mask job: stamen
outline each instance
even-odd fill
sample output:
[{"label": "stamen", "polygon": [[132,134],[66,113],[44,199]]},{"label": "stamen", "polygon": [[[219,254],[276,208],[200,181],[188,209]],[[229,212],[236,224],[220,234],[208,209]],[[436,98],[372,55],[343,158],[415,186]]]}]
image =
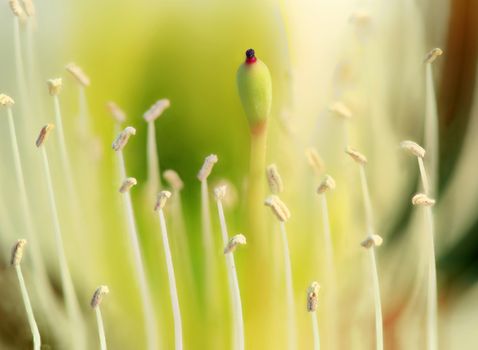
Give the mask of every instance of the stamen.
[{"label": "stamen", "polygon": [[112,145],[112,147],[116,152],[120,151],[124,150],[123,149],[126,145],[127,144],[130,137],[131,136],[136,134],[136,129],[130,126],[128,126],[119,134],[115,140]]},{"label": "stamen", "polygon": [[89,86],[90,84],[90,79],[83,71],[79,66],[74,63],[69,63],[65,68],[77,81],[80,84],[85,87]]},{"label": "stamen", "polygon": [[305,150],[305,154],[308,162],[316,174],[317,175],[321,175],[325,168],[324,162],[318,153],[315,148],[311,147]]},{"label": "stamen", "polygon": [[55,79],[49,79],[47,82],[48,90],[50,95],[53,96],[58,96],[62,89],[62,80],[61,78],[57,78]]},{"label": "stamen", "polygon": [[356,150],[351,148],[347,148],[346,151],[347,154],[356,162],[361,165],[365,165],[367,162],[367,158],[362,154]]},{"label": "stamen", "polygon": [[97,308],[101,303],[104,295],[108,294],[110,292],[108,287],[104,285],[102,285],[97,288],[92,297],[91,303],[90,304],[92,308]]},{"label": "stamen", "polygon": [[351,119],[353,115],[350,109],[343,103],[339,101],[335,102],[329,106],[329,111],[333,113],[337,116],[341,118],[347,119]]},{"label": "stamen", "polygon": [[136,185],[137,185],[137,180],[134,178],[130,177],[130,178],[125,179],[119,190],[120,193],[124,193],[129,192],[132,187]]},{"label": "stamen", "polygon": [[239,234],[235,235],[230,239],[228,243],[224,249],[224,254],[230,253],[234,252],[239,245],[246,245],[247,241],[246,242],[246,237],[242,234]]},{"label": "stamen", "polygon": [[23,301],[26,311],[28,320],[32,334],[33,340],[33,346],[34,350],[40,350],[41,346],[41,338],[37,324],[34,315],[30,300],[21,268],[20,263],[22,258],[24,246],[26,245],[26,239],[19,239],[15,244],[12,251],[11,264],[15,269],[17,276]]},{"label": "stamen", "polygon": [[174,269],[172,256],[169,243],[166,221],[162,208],[163,208],[167,200],[171,195],[171,193],[167,191],[161,191],[158,195],[158,199],[155,210],[157,210],[160,223],[162,241],[163,245],[168,277],[171,301],[171,305],[173,314],[175,341],[175,350],[183,350],[183,341],[182,320],[177,289],[176,280]]},{"label": "stamen", "polygon": [[320,289],[320,286],[318,282],[314,281],[315,282],[312,282],[307,291],[307,311],[310,312],[314,312],[317,310],[318,306],[318,293]]},{"label": "stamen", "polygon": [[429,207],[434,205],[436,201],[425,194],[423,193],[419,193],[415,195],[414,195],[412,199],[412,204],[416,206],[427,206]]},{"label": "stamen", "polygon": [[366,248],[367,249],[374,247],[378,247],[382,245],[383,241],[383,240],[380,235],[375,234],[371,234],[373,235],[368,236],[365,240],[360,243],[362,247]]},{"label": "stamen", "polygon": [[269,207],[270,207],[272,211],[278,219],[278,220],[282,222],[286,222],[290,217],[291,215],[289,210],[285,204],[285,203],[281,201],[279,197],[275,195],[271,195],[265,200],[264,204]]},{"label": "stamen", "polygon": [[184,186],[183,182],[176,171],[170,169],[163,171],[163,176],[164,178],[169,184],[173,190],[178,191],[182,190]]},{"label": "stamen", "polygon": [[205,159],[204,163],[197,176],[197,178],[201,181],[206,181],[211,172],[214,165],[214,164],[218,162],[218,158],[216,154],[212,154],[208,156]]},{"label": "stamen", "polygon": [[155,211],[163,209],[167,201],[172,195],[172,193],[168,191],[161,191],[158,193],[157,200],[157,201],[154,208]]},{"label": "stamen", "polygon": [[214,190],[215,199],[219,201],[225,198],[227,192],[227,188],[226,185],[223,185],[216,187]]},{"label": "stamen", "polygon": [[9,4],[12,11],[15,16],[22,20],[24,20],[26,19],[26,15],[18,0],[9,0]]},{"label": "stamen", "polygon": [[424,60],[424,63],[433,63],[436,59],[439,56],[443,55],[443,50],[439,48],[434,48],[426,54],[426,56]]},{"label": "stamen", "polygon": [[123,123],[126,119],[126,115],[124,111],[114,102],[113,101],[109,101],[107,104],[107,108],[110,113],[117,123]]},{"label": "stamen", "polygon": [[22,0],[25,10],[26,13],[28,17],[34,17],[36,12],[36,10],[32,0]]},{"label": "stamen", "polygon": [[323,180],[319,186],[317,190],[318,195],[319,194],[322,194],[329,190],[334,190],[336,186],[335,180],[329,175],[325,175],[324,179]]},{"label": "stamen", "polygon": [[38,147],[42,146],[43,144],[46,140],[51,131],[54,129],[54,125],[52,124],[47,124],[42,128],[38,137],[35,144]]},{"label": "stamen", "polygon": [[245,339],[244,338],[244,327],[242,305],[240,294],[240,290],[234,258],[232,253],[239,244],[245,244],[246,240],[243,235],[239,234],[229,239],[226,220],[221,200],[220,198],[225,196],[226,186],[221,186],[216,189],[216,201],[218,212],[221,232],[223,243],[228,276],[229,288],[231,295],[234,332],[234,349],[244,350]]},{"label": "stamen", "polygon": [[216,188],[222,186],[226,186],[227,190],[225,195],[221,200],[224,207],[225,208],[230,209],[234,208],[237,204],[239,199],[239,196],[238,191],[235,185],[230,181],[227,179],[223,178],[214,182],[213,187]]},{"label": "stamen", "polygon": [[400,142],[400,147],[405,150],[409,152],[413,155],[420,158],[424,158],[424,157],[426,153],[425,149],[416,143],[416,142],[408,140],[407,140]]},{"label": "stamen", "polygon": [[143,117],[147,122],[151,122],[157,119],[164,111],[166,109],[170,107],[170,101],[167,99],[160,99],[154,104],[144,113]]},{"label": "stamen", "polygon": [[278,194],[282,192],[283,192],[283,184],[282,179],[275,164],[272,164],[267,167],[266,171],[266,175],[269,185],[270,191],[274,194]]},{"label": "stamen", "polygon": [[20,265],[23,255],[24,247],[27,243],[28,242],[24,239],[19,239],[15,244],[13,247],[12,251],[11,260],[11,264],[12,266],[16,266]]},{"label": "stamen", "polygon": [[1,106],[9,108],[15,104],[14,100],[9,96],[5,94],[0,94],[0,104]]}]

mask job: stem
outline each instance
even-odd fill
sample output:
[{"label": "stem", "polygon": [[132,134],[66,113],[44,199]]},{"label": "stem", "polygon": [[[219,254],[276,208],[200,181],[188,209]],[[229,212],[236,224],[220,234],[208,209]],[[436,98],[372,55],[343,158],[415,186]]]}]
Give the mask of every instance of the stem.
[{"label": "stem", "polygon": [[329,335],[328,346],[335,349],[335,342],[337,334],[337,319],[335,310],[337,310],[336,281],[336,272],[334,260],[334,255],[329,216],[326,194],[324,193],[319,195],[321,202],[322,212],[323,230],[324,232],[326,267],[325,275],[327,284],[325,310],[328,316],[328,321],[325,329]]},{"label": "stem", "polygon": [[288,339],[288,349],[292,350],[296,349],[297,339],[297,334],[295,320],[295,316],[294,297],[293,288],[292,273],[290,257],[289,248],[285,223],[281,221],[280,224],[281,237],[282,239],[284,256],[285,276],[286,287],[287,305],[287,309],[288,333],[287,331]]},{"label": "stem", "polygon": [[[248,211],[249,231],[251,235],[257,240],[264,239],[265,235],[261,234],[264,232],[265,224],[262,213],[263,209],[262,203],[265,196],[265,178],[264,173],[265,169],[266,157],[267,129],[265,128],[257,133],[251,133],[250,146],[250,159],[248,183],[247,204]],[[259,242],[256,246],[263,246]]]},{"label": "stem", "polygon": [[[427,289],[427,328],[428,350],[434,350],[438,349],[437,321],[438,317],[437,296],[437,287],[436,264],[435,252],[434,235],[435,234],[434,223],[432,208],[427,206],[425,209],[428,244],[428,266]],[[430,190],[430,186],[425,166],[422,158],[418,157],[417,156],[422,184],[425,194],[429,195]]]},{"label": "stem", "polygon": [[379,281],[374,246],[367,250],[369,250],[371,268],[373,284],[374,301],[375,309],[375,320],[376,342],[376,350],[383,350],[383,327],[382,314],[381,301]]},{"label": "stem", "polygon": [[33,311],[25,283],[21,269],[20,265],[16,265],[15,268],[19,283],[23,301],[25,307],[30,328],[32,333],[33,339],[34,350],[40,350],[41,346],[41,339],[38,327],[34,317]]},{"label": "stem", "polygon": [[[16,73],[17,83],[19,91],[21,103],[22,107],[28,108],[27,99],[27,95],[24,65],[24,61],[22,53],[20,34],[20,20],[16,15],[14,18],[14,54],[16,65]],[[27,110],[22,109],[23,114],[27,114]]]},{"label": "stem", "polygon": [[[233,306],[234,323],[235,333],[234,340],[235,338],[235,349],[240,350],[244,350],[245,346],[244,326],[243,317],[242,305],[237,273],[233,253],[231,252],[225,255],[228,272],[229,287],[231,295],[231,299]],[[221,200],[217,200],[217,205],[224,247],[228,244],[229,238],[224,212]]]},{"label": "stem", "polygon": [[158,212],[160,222],[162,238],[165,255],[168,274],[169,283],[171,300],[172,305],[174,322],[175,334],[175,349],[180,350],[183,348],[182,333],[182,326],[181,315],[176,284],[175,276],[172,258],[169,243],[165,217],[162,208]]},{"label": "stem", "polygon": [[312,323],[313,334],[314,342],[314,350],[320,350],[320,340],[318,323],[316,313],[314,312],[310,312]]},{"label": "stem", "polygon": [[[130,192],[124,192],[123,197],[124,208],[127,218],[128,232],[134,256],[135,269],[139,284],[142,301],[148,348],[150,350],[158,350],[158,341],[156,332],[157,328],[157,323],[155,318],[153,305],[145,272],[141,255],[141,251],[139,243]],[[121,150],[117,152],[120,172],[120,177],[125,180],[126,177],[126,173],[123,154]]]},{"label": "stem", "polygon": [[201,213],[202,221],[203,243],[203,247],[205,254],[205,278],[206,292],[208,303],[212,303],[211,307],[214,311],[214,290],[213,286],[215,273],[214,268],[214,244],[212,234],[209,202],[209,193],[207,180],[203,180],[201,183]]},{"label": "stem", "polygon": [[25,183],[24,175],[22,167],[15,127],[12,110],[7,107],[7,112],[10,136],[16,177],[18,182],[18,189],[20,196],[21,205],[24,217],[27,235],[32,247],[31,252],[33,263],[33,268],[41,273],[41,275],[44,275],[45,271],[43,262],[36,237],[29,204]]},{"label": "stem", "polygon": [[34,59],[34,30],[35,22],[33,18],[30,18],[26,24],[27,43],[26,47],[27,57],[26,62],[27,60],[27,67],[28,85],[33,86],[35,80]]},{"label": "stem", "polygon": [[428,255],[429,260],[428,263],[428,283],[427,292],[428,296],[427,301],[427,326],[428,350],[434,350],[438,349],[437,320],[437,285],[435,256],[434,243],[434,227],[433,216],[431,207],[425,207],[427,220],[429,244]]},{"label": "stem", "polygon": [[426,97],[425,120],[425,148],[427,151],[427,165],[430,175],[430,180],[432,188],[430,188],[431,192],[430,195],[435,195],[438,183],[438,160],[439,150],[438,127],[438,119],[436,99],[433,80],[432,63],[426,63]]},{"label": "stem", "polygon": [[350,143],[349,122],[349,121],[344,119],[342,120],[343,130],[343,134],[345,145],[345,149],[347,149],[349,147]]},{"label": "stem", "polygon": [[81,137],[85,137],[90,134],[89,133],[89,111],[88,102],[86,96],[85,88],[84,86],[80,84],[78,88],[79,114],[80,118],[79,123],[80,123],[80,127]]},{"label": "stem", "polygon": [[62,117],[59,99],[57,95],[53,96],[55,116],[55,121],[57,130],[58,140],[60,148],[61,165],[64,175],[63,177],[66,178],[66,182],[71,206],[72,213],[74,217],[75,223],[76,228],[81,227],[80,220],[78,217],[79,210],[78,197],[75,189],[74,180],[72,173],[71,166],[68,155],[63,126]]},{"label": "stem", "polygon": [[372,208],[369,190],[366,176],[365,169],[363,165],[359,165],[360,173],[360,178],[362,189],[363,199],[365,211],[367,230],[367,234],[371,236],[374,232],[373,225],[373,217]]},{"label": "stem", "polygon": [[15,229],[13,229],[13,225],[11,221],[10,215],[9,215],[4,201],[0,201],[0,239],[4,240],[3,241],[3,242],[7,242],[12,240],[17,237],[10,236],[15,232]]},{"label": "stem", "polygon": [[68,265],[65,253],[64,248],[61,230],[52,182],[47,154],[45,146],[40,146],[41,150],[43,162],[43,166],[47,185],[50,207],[54,228],[55,242],[62,284],[62,288],[64,295],[66,309],[74,330],[74,340],[73,344],[75,348],[83,349],[85,341],[82,323],[79,312],[79,307],[77,303],[77,298]]},{"label": "stem", "polygon": [[159,162],[156,145],[156,134],[154,120],[147,123],[147,148],[148,170],[148,186],[150,190],[153,194],[157,193],[160,189],[161,185]]},{"label": "stem", "polygon": [[174,237],[176,244],[173,244],[173,250],[175,254],[184,257],[179,262],[179,268],[185,275],[185,279],[189,284],[188,288],[192,287],[193,280],[194,280],[192,268],[192,264],[190,250],[182,209],[181,192],[178,190],[173,190],[171,209],[172,228],[175,233]]},{"label": "stem", "polygon": [[61,110],[58,96],[53,96],[55,116],[55,120],[57,131],[58,139],[60,147],[60,153],[62,166],[64,174],[68,180],[68,190],[70,191],[70,195],[73,195],[74,187],[72,180],[71,166],[70,166],[68,154],[65,139],[63,125],[62,121]]},{"label": "stem", "polygon": [[422,184],[423,190],[425,194],[429,195],[430,193],[430,186],[427,175],[423,160],[421,157],[417,157],[419,168]]},{"label": "stem", "polygon": [[173,190],[173,197],[171,213],[174,231],[177,231],[178,233],[177,237],[179,242],[177,243],[183,252],[187,252],[185,259],[189,262],[186,264],[190,265],[190,256],[189,251],[190,253],[188,241],[186,235],[185,221],[183,216],[182,207],[181,192],[177,190]]},{"label": "stem", "polygon": [[[373,282],[375,313],[376,350],[383,350],[383,326],[381,304],[381,300],[379,282],[375,253],[375,248],[371,247],[369,250]],[[369,190],[366,177],[365,169],[364,165],[360,165],[360,176],[362,189],[363,199],[365,210],[367,230],[368,235],[374,235],[372,207]]]},{"label": "stem", "polygon": [[100,343],[100,349],[103,350],[107,350],[107,345],[106,340],[105,333],[102,316],[99,305],[95,309],[96,318],[97,322],[98,332]]},{"label": "stem", "polygon": [[333,248],[329,218],[327,200],[325,194],[321,194],[322,213],[323,227],[324,232],[325,250],[326,259],[327,271],[334,272],[335,270],[334,259]]},{"label": "stem", "polygon": [[203,180],[205,181],[201,181],[201,208],[202,222],[203,238],[203,242],[204,248],[208,256],[212,255],[214,251],[213,244],[210,213],[209,200],[209,193],[207,180]]}]

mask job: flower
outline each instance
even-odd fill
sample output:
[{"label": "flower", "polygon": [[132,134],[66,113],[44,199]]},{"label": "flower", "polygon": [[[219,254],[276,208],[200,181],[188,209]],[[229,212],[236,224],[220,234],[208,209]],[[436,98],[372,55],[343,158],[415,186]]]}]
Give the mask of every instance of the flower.
[{"label": "flower", "polygon": [[[281,174],[280,195],[287,207],[286,219],[296,301],[312,279],[322,286],[317,314],[324,348],[368,349],[373,346],[375,331],[368,265],[362,263],[370,251],[376,251],[385,343],[402,349],[425,348],[430,339],[423,321],[428,319],[426,289],[430,246],[426,219],[433,214],[434,242],[438,272],[438,316],[440,324],[440,343],[455,348],[478,343],[476,333],[468,332],[459,320],[476,321],[474,262],[477,249],[474,238],[478,220],[474,208],[476,197],[475,157],[477,120],[474,80],[477,55],[455,23],[473,28],[476,5],[434,6],[434,18],[424,18],[423,9],[404,1],[384,6],[337,3],[326,5],[304,1],[227,3],[211,0],[181,3],[85,1],[53,8],[47,4],[32,11],[33,2],[11,2],[18,17],[9,12],[0,24],[5,41],[0,56],[3,96],[13,96],[0,109],[2,128],[0,190],[0,244],[8,248],[23,235],[30,242],[21,262],[35,314],[46,345],[67,344],[70,332],[82,333],[86,349],[98,347],[93,316],[87,314],[90,293],[99,285],[108,285],[112,292],[102,310],[109,348],[147,348],[139,279],[131,257],[134,250],[144,266],[154,307],[150,312],[159,319],[156,334],[163,348],[173,348],[174,340],[168,285],[153,205],[156,194],[147,189],[146,140],[154,140],[163,169],[168,169],[157,190],[173,192],[164,209],[181,306],[185,349],[230,348],[231,322],[222,241],[214,212],[216,201],[209,201],[213,242],[205,243],[202,238],[197,172],[206,156],[215,153],[220,160],[208,175],[211,183],[226,178],[237,190],[237,202],[225,208],[229,232],[244,232],[248,247],[235,253],[245,324],[246,348],[283,349],[286,337],[284,270],[278,223],[262,203],[267,194],[265,164],[276,164]],[[63,290],[52,232],[54,228],[42,171],[42,149],[33,147],[39,127],[51,123],[61,109],[62,123],[49,137],[47,147],[64,248],[81,310],[81,323],[72,322],[61,297]],[[335,269],[328,271],[325,256],[321,200],[316,194],[327,169],[338,186],[327,197]],[[265,149],[265,159],[257,159],[260,168],[252,180],[263,186],[264,196],[254,203],[252,214],[259,230],[250,230],[250,199],[246,194],[251,181],[248,173],[251,149]],[[21,308],[11,308],[22,300],[17,286],[0,290],[6,312],[3,322],[10,327],[27,328]],[[296,304],[299,348],[310,348],[313,341],[306,312]],[[130,198],[141,249],[132,250],[121,196]],[[368,232],[361,195],[360,171],[365,171],[376,232]],[[149,129],[140,116],[160,97],[156,112],[167,107],[168,116]],[[44,77],[60,73],[63,91],[52,98],[46,93]],[[15,349],[31,343],[25,331],[20,338],[1,333],[1,342]],[[124,110],[116,123],[106,116],[104,105],[113,98]],[[269,134],[256,145],[249,129],[267,120]],[[401,140],[415,140],[421,149],[411,148],[418,160],[399,151]],[[375,237],[384,238],[380,249],[362,250],[360,242]],[[118,122],[131,126],[115,146],[119,152],[111,152],[111,144],[120,131]],[[244,63],[244,51],[251,45],[262,61]],[[429,201],[434,207],[412,206],[411,199],[417,193]],[[131,192],[117,193],[126,178],[138,180]],[[419,167],[426,167],[431,188],[422,188]],[[259,68],[258,81],[250,81],[250,67]],[[66,57],[79,63],[65,71]],[[360,167],[350,160],[344,149],[360,160]],[[20,165],[17,161],[13,143],[18,142]],[[13,269],[1,270],[6,282]],[[135,133],[123,151],[124,139]],[[368,161],[353,152],[359,148]],[[24,174],[25,197],[19,170]],[[244,87],[257,84],[259,92]],[[248,61],[257,57],[248,50]],[[117,171],[125,164],[126,174]]]}]

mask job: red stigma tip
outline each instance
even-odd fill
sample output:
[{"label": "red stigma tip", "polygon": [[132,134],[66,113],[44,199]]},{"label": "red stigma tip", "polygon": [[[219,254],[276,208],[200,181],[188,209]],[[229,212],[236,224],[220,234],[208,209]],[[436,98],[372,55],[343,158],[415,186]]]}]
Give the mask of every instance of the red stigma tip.
[{"label": "red stigma tip", "polygon": [[246,61],[244,61],[248,64],[251,64],[256,62],[257,60],[257,58],[256,57],[252,57],[250,58],[246,58]]},{"label": "red stigma tip", "polygon": [[244,61],[248,64],[256,63],[257,59],[255,56],[255,51],[252,49],[248,49],[246,52],[246,61]]}]

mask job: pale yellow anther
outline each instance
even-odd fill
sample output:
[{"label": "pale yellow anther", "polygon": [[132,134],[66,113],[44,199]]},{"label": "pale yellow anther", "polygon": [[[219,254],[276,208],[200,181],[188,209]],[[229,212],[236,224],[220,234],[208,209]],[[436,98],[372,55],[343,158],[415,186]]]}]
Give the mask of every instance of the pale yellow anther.
[{"label": "pale yellow anther", "polygon": [[77,81],[81,85],[86,87],[90,85],[90,80],[89,78],[83,71],[79,66],[74,63],[69,63],[65,68]]},{"label": "pale yellow anther", "polygon": [[317,189],[317,193],[320,194],[322,194],[329,190],[334,190],[336,186],[335,180],[329,175],[325,175],[325,176],[321,183]]},{"label": "pale yellow anther", "polygon": [[234,252],[239,245],[246,245],[247,241],[245,236],[242,234],[238,234],[236,235],[235,235],[230,239],[228,243],[224,249],[224,254],[230,253]]},{"label": "pale yellow anther", "polygon": [[38,137],[35,143],[37,147],[38,147],[42,146],[48,137],[50,133],[54,128],[55,126],[52,124],[47,124],[41,129]]},{"label": "pale yellow anther", "polygon": [[436,59],[439,56],[443,55],[443,50],[439,48],[434,48],[427,53],[424,60],[424,63],[433,63]]},{"label": "pale yellow anther", "polygon": [[119,190],[120,193],[124,193],[129,192],[132,187],[136,185],[137,185],[137,180],[134,178],[130,177],[130,178],[125,179]]},{"label": "pale yellow anther", "polygon": [[197,178],[201,181],[206,181],[211,172],[213,168],[214,164],[218,162],[218,158],[216,154],[211,154],[205,158],[205,160],[197,176]]},{"label": "pale yellow anther", "polygon": [[375,234],[371,234],[373,235],[368,236],[365,240],[361,242],[361,246],[367,249],[374,247],[378,247],[382,245],[383,241],[383,240],[380,235]]},{"label": "pale yellow anther", "polygon": [[226,179],[220,179],[214,183],[214,188],[219,188],[217,187],[225,186],[226,188],[226,192],[223,198],[221,198],[221,202],[225,208],[233,208],[237,203],[239,198],[238,197],[238,192],[234,184],[230,181]]},{"label": "pale yellow anther", "polygon": [[310,312],[314,312],[317,310],[318,306],[318,295],[320,288],[319,282],[313,281],[307,290],[307,311]]},{"label": "pale yellow anther", "polygon": [[331,112],[338,117],[346,119],[351,119],[353,115],[351,111],[343,102],[338,101],[336,102],[335,102],[329,106],[329,111]]},{"label": "pale yellow anther", "polygon": [[11,261],[10,262],[12,266],[18,266],[21,262],[23,256],[24,248],[27,243],[28,242],[24,239],[18,239],[12,249]]},{"label": "pale yellow anther", "polygon": [[417,193],[419,194],[415,194],[412,199],[412,204],[416,206],[432,206],[434,205],[436,201],[425,194],[423,193]]},{"label": "pale yellow anther", "polygon": [[281,201],[279,197],[275,195],[270,195],[272,196],[267,197],[264,203],[266,206],[270,207],[275,216],[277,217],[279,221],[284,222],[285,222],[289,219],[291,215],[289,210],[285,204],[285,203]]},{"label": "pale yellow anther", "polygon": [[53,96],[58,96],[62,89],[62,79],[60,78],[56,78],[54,79],[49,79],[47,82],[48,90],[50,95]]},{"label": "pale yellow anther", "polygon": [[160,210],[162,210],[166,204],[167,200],[172,196],[172,193],[169,191],[163,190],[165,191],[160,191],[157,196],[157,200],[154,209],[155,211]]},{"label": "pale yellow anther", "polygon": [[103,285],[96,289],[92,297],[90,304],[92,308],[94,308],[98,307],[101,303],[104,295],[108,294],[109,293],[109,289],[107,286]]},{"label": "pale yellow anther", "polygon": [[214,195],[216,200],[219,201],[223,200],[226,196],[227,192],[227,186],[225,185],[219,185],[221,186],[217,186],[214,190]]},{"label": "pale yellow anther", "polygon": [[126,119],[126,115],[124,111],[114,102],[113,101],[109,101],[106,106],[111,115],[115,120],[118,123],[123,123]]},{"label": "pale yellow anther", "polygon": [[365,165],[367,162],[367,158],[362,154],[356,150],[351,148],[347,148],[346,151],[347,154],[356,162],[361,165]]},{"label": "pale yellow anther", "polygon": [[282,179],[276,165],[272,164],[267,167],[266,171],[266,175],[269,186],[271,193],[275,194],[279,194],[284,191],[283,190],[283,184]]},{"label": "pale yellow anther", "polygon": [[163,171],[163,176],[166,181],[168,182],[172,189],[176,191],[180,191],[184,187],[184,183],[183,182],[176,171],[170,169]]},{"label": "pale yellow anther", "polygon": [[150,122],[156,120],[164,111],[166,109],[170,107],[170,101],[167,99],[160,99],[154,104],[144,113],[143,117],[145,121]]},{"label": "pale yellow anther", "polygon": [[305,154],[308,162],[316,174],[317,175],[321,175],[323,172],[325,168],[324,163],[322,159],[318,153],[315,148],[310,147],[305,150]]},{"label": "pale yellow anther", "polygon": [[117,151],[122,151],[123,149],[126,145],[127,144],[130,137],[136,134],[136,129],[130,126],[128,126],[119,134],[115,140],[112,145],[113,150]]},{"label": "pale yellow anther", "polygon": [[35,16],[36,10],[34,4],[32,0],[22,0],[25,10],[26,13],[28,17],[32,17]]},{"label": "pale yellow anther", "polygon": [[25,20],[26,18],[26,14],[19,2],[18,0],[9,0],[9,5],[11,10],[15,16],[22,20]]},{"label": "pale yellow anther", "polygon": [[14,101],[11,97],[5,94],[0,94],[0,105],[7,108],[13,106],[15,102]]},{"label": "pale yellow anther", "polygon": [[413,155],[420,158],[424,158],[424,157],[426,153],[425,149],[416,143],[416,142],[408,140],[407,140],[400,142],[400,147],[405,150],[409,152]]}]

